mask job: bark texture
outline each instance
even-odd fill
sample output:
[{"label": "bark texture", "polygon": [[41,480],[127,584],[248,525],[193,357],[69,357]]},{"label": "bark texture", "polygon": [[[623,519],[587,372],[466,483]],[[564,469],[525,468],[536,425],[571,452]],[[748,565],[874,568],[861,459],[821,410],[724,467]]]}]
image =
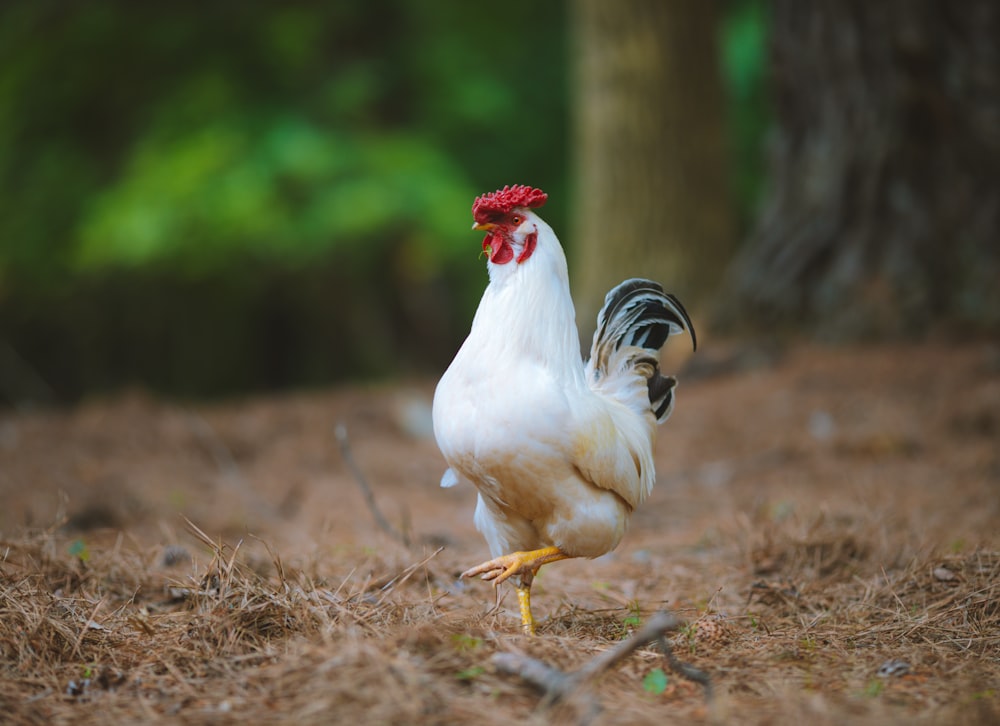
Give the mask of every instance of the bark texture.
[{"label": "bark texture", "polygon": [[716,4],[712,2],[664,2],[660,0],[577,0],[573,3],[576,137],[574,225],[569,244],[580,328],[592,332],[594,318],[606,292],[624,278],[640,276],[654,279],[679,296],[697,318],[697,301],[707,299],[719,281],[734,244],[726,161],[723,103],[716,44]]},{"label": "bark texture", "polygon": [[881,0],[875,3],[862,0],[773,0],[771,54],[776,126],[769,148],[770,190],[758,227],[732,268],[729,311],[745,322],[807,326],[821,337],[842,339],[920,333],[931,320],[961,321],[990,329],[1000,326],[1000,93],[998,63],[1000,5],[990,0]]}]

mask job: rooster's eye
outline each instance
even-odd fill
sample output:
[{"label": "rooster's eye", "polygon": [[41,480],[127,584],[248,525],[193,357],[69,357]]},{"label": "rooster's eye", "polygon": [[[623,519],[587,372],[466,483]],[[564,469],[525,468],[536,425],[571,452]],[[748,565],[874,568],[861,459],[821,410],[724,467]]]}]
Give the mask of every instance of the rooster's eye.
[{"label": "rooster's eye", "polygon": [[520,225],[522,221],[521,217],[517,215],[514,215],[511,219],[512,224],[516,226]]}]

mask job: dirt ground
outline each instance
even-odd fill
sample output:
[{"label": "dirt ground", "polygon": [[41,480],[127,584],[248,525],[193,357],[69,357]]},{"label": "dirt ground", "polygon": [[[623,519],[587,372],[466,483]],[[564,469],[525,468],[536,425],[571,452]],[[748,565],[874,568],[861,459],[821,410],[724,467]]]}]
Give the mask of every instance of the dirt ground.
[{"label": "dirt ground", "polygon": [[[429,430],[431,381],[348,388],[209,405],[162,401],[137,390],[63,411],[0,412],[0,719],[16,723],[186,722],[191,723],[497,723],[526,722],[669,723],[1000,723],[1000,346],[986,342],[830,348],[804,344],[771,350],[709,341],[682,369],[677,408],[657,441],[658,484],[618,550],[597,560],[559,562],[543,568],[532,594],[540,633],[533,639],[520,634],[514,592],[458,578],[460,571],[487,558],[487,547],[472,525],[473,489],[438,487],[444,465]],[[677,657],[709,675],[713,696],[674,671],[654,647],[641,647],[551,706],[522,677],[501,671],[494,655],[530,656],[564,671],[577,670],[628,637],[660,609],[683,620],[669,635]],[[387,521],[408,545],[380,529],[334,433],[338,423],[348,432],[349,450]]]}]

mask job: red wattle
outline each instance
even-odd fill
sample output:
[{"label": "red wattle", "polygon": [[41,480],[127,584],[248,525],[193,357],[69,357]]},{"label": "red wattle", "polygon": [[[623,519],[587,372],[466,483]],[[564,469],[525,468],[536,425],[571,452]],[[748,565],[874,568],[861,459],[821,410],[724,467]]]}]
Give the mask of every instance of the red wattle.
[{"label": "red wattle", "polygon": [[519,265],[530,257],[536,247],[537,241],[537,232],[532,232],[525,238],[525,245],[521,253],[516,260]]},{"label": "red wattle", "polygon": [[505,264],[509,262],[513,259],[513,250],[511,246],[502,236],[495,234],[490,234],[485,237],[483,243],[483,250],[488,254],[490,261],[496,264]]}]

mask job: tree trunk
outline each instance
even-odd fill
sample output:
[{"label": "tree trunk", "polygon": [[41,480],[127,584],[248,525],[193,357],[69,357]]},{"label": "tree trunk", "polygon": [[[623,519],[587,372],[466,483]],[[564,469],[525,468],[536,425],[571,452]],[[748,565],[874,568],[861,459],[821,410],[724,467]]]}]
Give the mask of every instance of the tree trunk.
[{"label": "tree trunk", "polygon": [[662,0],[574,0],[576,171],[571,252],[579,325],[588,335],[606,292],[625,277],[652,277],[679,296],[697,318],[697,300],[706,300],[719,281],[734,244],[727,176],[722,94],[716,47],[716,4],[712,2],[666,2]]},{"label": "tree trunk", "polygon": [[821,337],[846,338],[925,331],[930,319],[962,320],[995,327],[1000,323],[1000,93],[997,62],[1000,6],[991,0],[952,3],[945,0],[816,0],[774,0],[772,10],[772,78],[777,128],[769,150],[770,190],[757,230],[732,269],[733,307],[743,320],[810,326]]}]

